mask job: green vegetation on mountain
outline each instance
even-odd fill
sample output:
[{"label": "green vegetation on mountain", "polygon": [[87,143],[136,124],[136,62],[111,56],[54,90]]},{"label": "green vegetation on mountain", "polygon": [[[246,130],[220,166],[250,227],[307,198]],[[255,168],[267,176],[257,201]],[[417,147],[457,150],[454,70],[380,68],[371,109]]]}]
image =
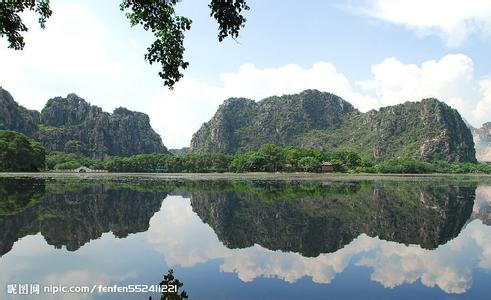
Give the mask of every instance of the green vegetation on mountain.
[{"label": "green vegetation on mountain", "polygon": [[244,152],[250,150],[256,150],[263,144],[272,143],[283,146],[295,145],[294,141],[307,130],[320,129],[337,129],[344,118],[356,112],[352,105],[340,98],[332,94],[313,91],[306,91],[301,94],[267,98],[259,102],[242,98],[232,98],[227,100],[221,105],[213,118],[202,126],[193,136],[191,143],[191,150],[197,152],[223,152],[227,153]]},{"label": "green vegetation on mountain", "polygon": [[325,151],[333,151],[341,149],[356,151],[362,156],[378,161],[390,159],[413,159],[427,161],[443,160],[450,162],[475,162],[475,151],[471,133],[457,111],[435,99],[425,99],[420,102],[411,102],[370,111],[366,113],[360,113],[351,104],[332,94],[312,90],[308,90],[299,94],[269,97],[258,102],[241,98],[232,98],[224,102],[210,121],[204,124],[193,136],[191,143],[191,152],[206,152],[241,153],[258,149],[263,144],[272,143],[282,146],[294,146],[306,148],[318,148]]},{"label": "green vegetation on mountain", "polygon": [[65,98],[57,97],[49,100],[41,112],[27,110],[16,103],[8,92],[0,88],[0,129],[6,129],[21,132],[38,141],[49,151],[53,151],[78,154],[94,159],[103,159],[109,156],[127,156],[142,153],[168,153],[159,136],[151,127],[148,116],[142,113],[130,111],[124,108],[116,108],[112,114],[105,112],[100,108],[91,105],[81,98],[74,94],[70,94]]},{"label": "green vegetation on mountain", "polygon": [[0,87],[0,130],[10,130],[20,132],[32,137],[38,128],[38,124],[40,123],[41,116],[39,112],[33,110],[29,110],[17,104],[9,93],[5,90]]},{"label": "green vegetation on mountain", "polygon": [[40,143],[32,140],[20,133],[12,131],[0,130],[0,172],[19,171],[36,171],[43,170],[45,166],[45,150]]}]

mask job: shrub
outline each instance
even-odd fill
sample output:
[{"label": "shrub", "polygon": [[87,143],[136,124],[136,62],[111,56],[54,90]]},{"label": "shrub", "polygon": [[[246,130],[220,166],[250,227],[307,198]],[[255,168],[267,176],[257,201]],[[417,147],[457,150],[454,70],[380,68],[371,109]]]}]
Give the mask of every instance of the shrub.
[{"label": "shrub", "polygon": [[0,130],[0,171],[6,172],[11,171],[39,171],[45,169],[45,161],[46,151],[39,143],[30,139],[23,134],[11,131]]}]

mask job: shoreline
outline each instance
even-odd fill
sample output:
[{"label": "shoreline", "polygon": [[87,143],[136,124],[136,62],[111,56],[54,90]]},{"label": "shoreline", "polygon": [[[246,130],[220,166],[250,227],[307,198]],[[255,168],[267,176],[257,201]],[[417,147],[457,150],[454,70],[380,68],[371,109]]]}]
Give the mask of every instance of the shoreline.
[{"label": "shoreline", "polygon": [[435,181],[444,180],[468,180],[491,181],[491,174],[461,174],[441,173],[419,174],[375,174],[367,173],[363,174],[329,173],[275,173],[261,172],[239,173],[84,173],[62,172],[0,172],[0,178],[26,178],[55,179],[108,180],[147,180],[166,181],[181,180],[188,181],[211,180],[248,181],[260,180],[271,181],[318,181],[322,182],[333,181],[375,181],[379,180],[402,181],[419,181],[423,179]]}]

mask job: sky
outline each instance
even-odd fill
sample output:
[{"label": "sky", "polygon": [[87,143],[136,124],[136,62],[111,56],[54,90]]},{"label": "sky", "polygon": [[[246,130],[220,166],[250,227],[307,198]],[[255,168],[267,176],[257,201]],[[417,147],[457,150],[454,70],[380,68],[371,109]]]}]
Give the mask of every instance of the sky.
[{"label": "sky", "polygon": [[210,119],[223,101],[230,97],[246,97],[258,101],[269,96],[296,93],[306,89],[316,89],[337,94],[364,112],[384,106],[434,97],[457,109],[468,122],[477,127],[491,118],[491,0],[389,0],[315,1],[271,0],[247,0],[251,9],[244,14],[248,21],[236,41],[228,39],[221,43],[217,39],[217,24],[209,15],[208,0],[184,0],[176,6],[177,13],[191,18],[194,22],[185,39],[185,59],[191,64],[173,90],[166,88],[158,75],[159,65],[148,65],[144,58],[145,50],[153,41],[152,34],[138,27],[130,27],[129,22],[119,8],[119,0],[56,0],[51,3],[53,13],[44,30],[40,29],[35,14],[27,13],[23,17],[30,30],[25,34],[26,45],[23,51],[8,50],[6,38],[0,39],[0,85],[11,93],[16,101],[27,108],[41,110],[48,99],[74,93],[109,112],[120,106],[149,114],[152,126],[169,149],[189,146],[192,135],[202,124]]}]

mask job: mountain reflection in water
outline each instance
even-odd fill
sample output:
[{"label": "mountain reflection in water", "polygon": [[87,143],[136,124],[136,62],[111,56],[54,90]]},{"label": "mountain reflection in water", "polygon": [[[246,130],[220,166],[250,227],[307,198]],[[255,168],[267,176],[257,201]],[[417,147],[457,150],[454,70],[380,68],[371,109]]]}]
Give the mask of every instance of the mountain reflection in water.
[{"label": "mountain reflection in water", "polygon": [[126,238],[129,234],[145,232],[147,244],[163,256],[168,266],[190,268],[218,259],[222,261],[219,268],[223,272],[233,272],[243,281],[249,282],[257,278],[276,277],[292,284],[307,275],[316,283],[329,283],[350,265],[372,269],[371,279],[387,287],[394,287],[419,280],[427,287],[437,286],[447,293],[463,293],[471,288],[472,274],[475,269],[491,270],[491,229],[483,224],[490,224],[491,209],[491,187],[479,185],[475,182],[441,181],[370,181],[315,183],[196,181],[189,182],[125,181],[94,181],[17,179],[0,178],[0,265],[0,269],[16,241],[26,236],[40,233],[49,245],[73,251],[109,232],[118,238]]}]

